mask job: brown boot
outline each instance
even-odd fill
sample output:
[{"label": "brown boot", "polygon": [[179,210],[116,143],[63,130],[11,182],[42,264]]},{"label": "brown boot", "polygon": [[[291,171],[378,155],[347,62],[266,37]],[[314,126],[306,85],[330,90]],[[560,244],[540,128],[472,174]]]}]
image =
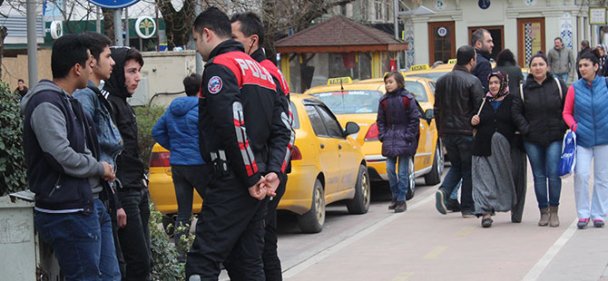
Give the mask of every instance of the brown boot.
[{"label": "brown boot", "polygon": [[560,223],[559,221],[558,212],[558,206],[550,206],[549,209],[549,226],[554,227],[558,227]]},{"label": "brown boot", "polygon": [[542,208],[541,210],[540,208],[541,217],[538,223],[538,226],[547,226],[549,223],[549,208]]}]

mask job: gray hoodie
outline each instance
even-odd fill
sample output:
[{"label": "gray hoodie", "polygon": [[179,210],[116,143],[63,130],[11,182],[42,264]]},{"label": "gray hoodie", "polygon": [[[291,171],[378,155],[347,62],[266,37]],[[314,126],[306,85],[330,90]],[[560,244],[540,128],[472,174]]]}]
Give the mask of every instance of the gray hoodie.
[{"label": "gray hoodie", "polygon": [[[31,109],[30,125],[40,147],[45,154],[51,156],[54,161],[59,164],[63,172],[68,175],[77,178],[88,178],[94,197],[102,190],[100,178],[104,173],[103,165],[94,157],[89,147],[85,147],[85,153],[79,153],[71,147],[68,138],[68,132],[66,126],[66,117],[58,107],[49,102],[41,102],[35,108]],[[28,103],[38,95],[50,94],[49,91],[63,93],[62,99],[70,100],[74,99],[50,80],[42,80],[21,99],[20,107],[22,115],[26,115]],[[47,161],[41,159],[38,161]],[[66,104],[73,104],[69,102]]]}]

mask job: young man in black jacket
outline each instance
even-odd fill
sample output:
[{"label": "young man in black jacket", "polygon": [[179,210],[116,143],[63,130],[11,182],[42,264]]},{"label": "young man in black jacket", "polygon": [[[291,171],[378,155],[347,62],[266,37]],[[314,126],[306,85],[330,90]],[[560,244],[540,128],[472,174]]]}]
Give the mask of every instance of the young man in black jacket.
[{"label": "young man in black jacket", "polygon": [[469,121],[477,111],[484,95],[484,91],[480,81],[470,73],[476,66],[476,53],[474,48],[470,46],[462,46],[457,51],[457,62],[452,71],[439,79],[436,85],[434,111],[439,134],[452,165],[436,194],[436,208],[442,214],[447,214],[445,200],[451,193],[453,189],[462,178],[461,201],[461,208],[462,216],[466,218],[473,217],[474,205],[472,197],[472,187],[471,176],[473,129]]},{"label": "young man in black jacket", "polygon": [[148,223],[150,214],[147,181],[145,177],[144,164],[140,158],[140,154],[138,146],[138,130],[134,111],[127,102],[127,98],[133,95],[141,78],[141,69],[144,63],[141,55],[137,50],[127,47],[111,48],[111,56],[116,63],[111,76],[104,87],[104,91],[109,93],[108,98],[113,110],[112,117],[120,132],[124,145],[124,150],[118,157],[116,161],[117,166],[116,175],[120,183],[118,189],[118,197],[127,215],[127,225],[118,231],[119,238],[123,256],[126,264],[123,274],[123,280],[149,280],[151,269],[151,261],[150,244]]},{"label": "young man in black jacket", "polygon": [[201,153],[204,160],[212,164],[214,172],[204,198],[205,202],[196,229],[196,237],[186,262],[186,274],[189,281],[206,280],[217,280],[220,272],[220,265],[230,255],[237,257],[236,262],[248,280],[265,281],[262,259],[264,228],[264,218],[267,196],[274,196],[280,181],[279,176],[285,169],[290,132],[281,120],[282,108],[273,78],[268,71],[243,52],[243,45],[231,39],[231,26],[228,17],[217,8],[211,7],[199,15],[194,22],[193,35],[197,50],[206,62],[203,77],[202,93],[199,105],[199,122]]},{"label": "young man in black jacket", "polygon": [[[289,108],[289,87],[286,81],[274,63],[267,59],[264,49],[260,47],[264,42],[264,28],[262,22],[258,16],[251,12],[236,15],[231,18],[232,36],[235,40],[243,44],[245,53],[249,54],[251,57],[270,72],[276,85],[276,89],[281,99],[283,110],[282,119],[291,132],[290,139],[289,148],[291,148],[295,140],[295,133],[292,127],[293,118]],[[283,194],[284,194],[287,180],[287,174],[282,174],[281,181],[273,200],[269,201],[267,213],[265,220],[265,228],[263,257],[264,269],[267,281],[273,281],[282,280],[282,272],[281,265],[277,250],[277,218],[276,209]],[[237,264],[225,263],[227,268],[233,268],[231,275],[231,279],[236,280],[242,280],[243,276],[238,276]],[[285,156],[290,157],[289,151]],[[287,172],[291,169],[288,165]]]},{"label": "young man in black jacket", "polygon": [[99,195],[102,190],[102,180],[113,180],[115,176],[111,164],[98,160],[99,155],[97,137],[91,119],[87,117],[78,101],[72,97],[72,93],[77,89],[86,87],[93,59],[85,41],[79,35],[65,35],[53,43],[51,62],[53,81],[41,80],[21,101],[21,111],[24,117],[24,150],[27,167],[27,179],[30,190],[36,194],[34,219],[36,228],[42,240],[51,244],[63,274],[67,280],[121,280],[113,242],[111,219]]}]

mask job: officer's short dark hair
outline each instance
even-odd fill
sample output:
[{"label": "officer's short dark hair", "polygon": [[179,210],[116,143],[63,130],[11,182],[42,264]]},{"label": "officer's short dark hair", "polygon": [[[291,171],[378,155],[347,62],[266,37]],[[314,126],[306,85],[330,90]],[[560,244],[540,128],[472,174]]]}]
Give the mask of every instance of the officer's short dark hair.
[{"label": "officer's short dark hair", "polygon": [[244,35],[248,37],[254,35],[258,35],[259,39],[258,45],[261,46],[263,45],[264,31],[264,27],[262,22],[258,15],[252,12],[245,13],[241,13],[233,15],[231,19],[231,23],[240,22],[240,30]]},{"label": "officer's short dark hair", "polygon": [[87,43],[89,49],[94,58],[98,61],[100,55],[106,47],[110,47],[112,45],[112,41],[106,36],[102,34],[94,32],[85,32],[81,34],[81,35],[85,43]]},{"label": "officer's short dark hair", "polygon": [[203,28],[207,28],[215,32],[216,35],[222,38],[231,38],[231,24],[229,19],[227,15],[216,7],[210,7],[198,15],[194,22],[194,31],[200,33],[202,32]]},{"label": "officer's short dark hair", "polygon": [[88,48],[87,44],[82,40],[81,36],[74,34],[66,34],[55,41],[52,48],[51,61],[51,65],[52,75],[54,79],[66,78],[72,68],[77,64],[81,65],[84,68],[89,57]]},{"label": "officer's short dark hair", "polygon": [[144,64],[143,58],[141,54],[137,49],[130,47],[127,51],[124,62],[126,65],[126,62],[130,60],[134,60],[139,63],[142,68]]},{"label": "officer's short dark hair", "polygon": [[480,28],[479,28],[472,33],[471,42],[471,46],[473,46],[474,47],[477,42],[483,40],[485,33],[489,33],[486,29]]},{"label": "officer's short dark hair", "polygon": [[554,41],[557,40],[558,40],[562,43],[563,43],[563,39],[562,38],[558,36],[558,37],[555,38]]},{"label": "officer's short dark hair", "polygon": [[202,83],[202,79],[200,75],[196,74],[192,74],[184,78],[183,83],[185,91],[187,96],[196,96],[198,93],[200,89]]},{"label": "officer's short dark hair", "polygon": [[469,63],[471,59],[472,59],[476,56],[475,49],[471,46],[465,45],[460,47],[459,47],[457,51],[457,65],[463,66]]},{"label": "officer's short dark hair", "polygon": [[18,82],[22,82],[25,83],[23,79],[18,79]]}]

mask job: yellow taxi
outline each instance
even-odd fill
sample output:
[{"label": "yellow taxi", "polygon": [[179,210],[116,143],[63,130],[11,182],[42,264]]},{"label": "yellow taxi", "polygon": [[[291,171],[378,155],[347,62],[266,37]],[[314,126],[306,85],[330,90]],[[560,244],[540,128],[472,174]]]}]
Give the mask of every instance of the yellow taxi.
[{"label": "yellow taxi", "polygon": [[405,77],[417,77],[426,78],[431,80],[435,82],[441,77],[451,71],[455,63],[455,61],[450,60],[448,64],[442,64],[432,68],[426,64],[414,65],[410,67],[409,71],[404,71],[400,73]]},{"label": "yellow taxi", "polygon": [[[346,122],[344,128],[327,106],[317,99],[299,94],[291,94],[291,108],[294,118],[294,127],[296,134],[291,163],[292,167],[287,183],[286,191],[279,203],[278,209],[290,211],[298,215],[298,225],[303,232],[310,233],[320,232],[324,226],[326,205],[339,201],[345,201],[348,211],[353,214],[363,214],[368,211],[370,202],[370,182],[366,164],[360,145],[353,136],[359,132],[359,126],[353,122]],[[169,215],[178,213],[169,160],[169,152],[156,143],[153,148],[150,163],[149,187],[151,199],[161,213]],[[194,214],[200,212],[202,201],[196,192],[193,207]]]},{"label": "yellow taxi", "polygon": [[370,183],[366,163],[360,145],[355,138],[360,129],[355,122],[344,122],[344,128],[329,108],[322,102],[315,98],[298,94],[291,94],[291,108],[294,118],[294,127],[296,134],[296,138],[291,160],[292,169],[287,182],[286,191],[278,205],[278,210],[288,210],[298,215],[298,225],[303,232],[314,233],[321,231],[325,220],[325,205],[345,199],[348,212],[354,214],[363,214],[368,211],[371,195]]},{"label": "yellow taxi", "polygon": [[[178,209],[174,186],[172,180],[171,167],[169,161],[170,152],[157,143],[153,146],[150,159],[149,178],[149,189],[150,197],[157,210],[166,215],[171,215],[176,214]],[[193,213],[199,213],[202,206],[202,200],[198,193],[194,190],[193,209],[192,207]]]},{"label": "yellow taxi", "polygon": [[[342,124],[348,121],[354,121],[360,126],[361,132],[356,137],[358,142],[362,144],[362,149],[372,180],[388,180],[386,169],[386,158],[381,155],[382,144],[378,139],[378,129],[376,121],[379,100],[385,92],[383,79],[370,79],[353,82],[348,80],[339,82],[329,81],[333,85],[315,87],[308,90],[304,94],[316,97],[324,102],[336,115]],[[409,159],[409,174],[410,189],[407,194],[408,200],[414,196],[415,188],[415,177],[424,176],[425,183],[430,185],[439,184],[444,163],[442,151],[435,122],[432,115],[434,100],[434,82],[428,79],[407,77],[405,81],[405,88],[411,92],[419,103],[423,111],[421,115],[419,145],[414,159]]]}]

